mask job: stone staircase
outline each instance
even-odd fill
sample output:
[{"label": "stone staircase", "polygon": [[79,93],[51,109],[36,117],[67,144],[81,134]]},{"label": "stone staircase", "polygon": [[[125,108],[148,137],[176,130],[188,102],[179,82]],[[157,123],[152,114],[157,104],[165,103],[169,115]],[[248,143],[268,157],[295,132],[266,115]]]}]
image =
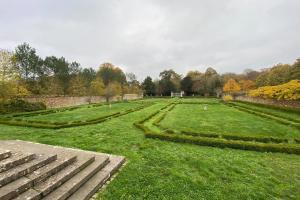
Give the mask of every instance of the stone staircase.
[{"label": "stone staircase", "polygon": [[12,199],[25,200],[37,200],[42,199],[57,200],[70,199],[79,200],[88,199],[94,195],[111,177],[121,166],[125,161],[124,157],[79,150],[52,146],[22,141],[0,141],[0,200],[8,200]]}]

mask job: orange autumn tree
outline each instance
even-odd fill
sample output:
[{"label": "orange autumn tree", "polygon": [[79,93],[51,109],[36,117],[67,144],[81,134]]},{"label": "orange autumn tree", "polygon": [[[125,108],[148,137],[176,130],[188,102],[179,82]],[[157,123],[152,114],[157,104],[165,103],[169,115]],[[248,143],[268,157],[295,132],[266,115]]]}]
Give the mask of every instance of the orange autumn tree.
[{"label": "orange autumn tree", "polygon": [[223,91],[226,93],[233,94],[231,93],[239,92],[241,89],[240,85],[233,79],[229,79],[225,85],[224,84]]},{"label": "orange autumn tree", "polygon": [[244,80],[240,82],[241,86],[243,91],[247,91],[252,90],[256,88],[255,82],[251,80]]}]

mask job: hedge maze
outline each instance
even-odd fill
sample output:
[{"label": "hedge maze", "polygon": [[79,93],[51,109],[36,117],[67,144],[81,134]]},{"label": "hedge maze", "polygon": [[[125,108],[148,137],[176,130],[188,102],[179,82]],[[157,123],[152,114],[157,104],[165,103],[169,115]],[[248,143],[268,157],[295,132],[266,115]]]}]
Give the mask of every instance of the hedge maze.
[{"label": "hedge maze", "polygon": [[[300,154],[300,138],[299,134],[295,137],[277,137],[272,135],[268,136],[256,136],[249,133],[248,135],[242,134],[224,134],[220,132],[210,132],[198,130],[197,131],[183,130],[179,130],[171,126],[163,125],[162,121],[166,119],[167,116],[173,116],[172,112],[178,105],[191,104],[203,106],[206,105],[211,105],[209,106],[224,104],[221,102],[192,102],[187,102],[183,101],[179,101],[170,103],[141,120],[135,123],[135,126],[143,130],[146,138],[155,138],[168,141],[188,143],[199,145],[223,148],[230,148],[263,152],[277,152],[293,154]],[[285,111],[274,113],[277,111],[272,108],[262,109],[258,106],[254,105],[250,105],[238,103],[231,103],[225,105],[243,112],[246,112],[259,118],[274,120],[277,123],[283,124],[299,130],[299,118],[295,118],[287,117]],[[193,121],[193,119],[186,115],[187,120]],[[297,110],[293,111],[296,116],[299,114]],[[220,112],[220,115],[227,114]],[[200,108],[195,108],[195,110]]]}]

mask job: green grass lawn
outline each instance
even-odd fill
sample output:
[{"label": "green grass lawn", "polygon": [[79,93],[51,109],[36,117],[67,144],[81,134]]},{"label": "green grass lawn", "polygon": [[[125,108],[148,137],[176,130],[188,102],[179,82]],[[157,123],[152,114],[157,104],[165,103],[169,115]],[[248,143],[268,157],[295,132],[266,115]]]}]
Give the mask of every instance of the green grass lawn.
[{"label": "green grass lawn", "polygon": [[234,135],[257,136],[267,136],[291,138],[300,138],[300,133],[299,129],[278,123],[270,119],[267,119],[244,112],[231,107],[226,106],[222,104],[214,105],[208,105],[206,110],[204,110],[204,106],[200,104],[199,105],[187,104],[178,104],[174,109],[167,114],[165,118],[161,121],[161,125],[166,128],[183,131],[203,132]]},{"label": "green grass lawn", "polygon": [[109,105],[103,105],[94,107],[90,106],[82,106],[74,110],[55,113],[44,115],[38,115],[26,117],[21,116],[15,118],[21,118],[31,120],[47,121],[60,122],[64,122],[82,120],[87,120],[101,117],[124,111],[130,109],[139,107],[141,104],[137,102],[123,102],[121,103],[117,103],[111,104],[111,108]]},{"label": "green grass lawn", "polygon": [[[163,141],[156,139],[145,139],[143,132],[135,127],[133,123],[138,121],[165,106],[169,100],[155,100],[156,104],[139,111],[135,112],[98,124],[55,130],[20,127],[1,125],[0,139],[17,139],[33,141],[48,144],[79,148],[81,149],[102,152],[126,156],[127,163],[114,180],[98,195],[97,199],[180,199],[239,199],[300,199],[300,156],[278,153],[262,153],[250,151],[223,149]],[[193,117],[190,113],[184,117]],[[57,114],[66,115],[65,111]],[[238,110],[238,114],[243,113]]]}]

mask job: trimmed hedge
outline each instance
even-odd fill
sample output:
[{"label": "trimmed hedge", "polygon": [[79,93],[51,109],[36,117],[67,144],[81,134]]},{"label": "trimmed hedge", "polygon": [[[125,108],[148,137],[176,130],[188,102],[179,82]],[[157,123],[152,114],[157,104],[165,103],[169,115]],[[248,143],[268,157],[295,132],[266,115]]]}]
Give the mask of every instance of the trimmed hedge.
[{"label": "trimmed hedge", "polygon": [[[34,111],[30,112],[26,112],[16,113],[5,116],[2,117],[5,118],[22,117],[27,117],[39,115],[46,115],[52,113],[62,112],[75,110],[81,108],[85,106],[90,107],[101,107],[99,106],[110,105],[108,104],[110,103],[96,103],[94,104],[89,104],[73,106],[61,108],[55,108],[44,110]],[[124,102],[129,103],[128,101],[116,101],[109,104],[113,104]],[[143,104],[142,102],[141,104]]]},{"label": "trimmed hedge", "polygon": [[73,127],[78,126],[88,125],[92,124],[101,123],[107,120],[121,116],[128,114],[132,112],[138,111],[151,105],[153,104],[147,104],[140,107],[138,107],[134,109],[130,109],[123,112],[119,112],[109,115],[98,118],[83,121],[63,122],[51,122],[31,120],[13,119],[8,120],[0,119],[0,124],[12,125],[17,126],[21,126],[30,127],[41,128],[56,129]]},{"label": "trimmed hedge", "polygon": [[[200,145],[216,147],[223,148],[231,148],[245,150],[249,150],[263,152],[276,152],[294,154],[300,154],[300,146],[292,144],[288,144],[288,139],[283,138],[263,137],[243,136],[227,135],[223,135],[211,133],[201,133],[185,132],[183,131],[178,134],[174,130],[168,129],[163,130],[160,133],[154,132],[144,125],[145,122],[153,117],[158,114],[160,110],[151,114],[145,118],[138,122],[134,123],[135,126],[140,129],[144,132],[146,138],[157,138],[163,140],[188,143]],[[159,123],[165,116],[168,113],[166,112],[159,117],[154,121],[154,124],[161,128]],[[300,140],[295,139],[296,143],[300,142]],[[284,142],[286,144],[280,144]]]},{"label": "trimmed hedge", "polygon": [[174,109],[177,104],[173,103],[174,104],[169,105],[169,108],[165,108],[168,110],[165,112],[160,116],[156,119],[154,120],[153,124],[157,126],[159,126],[159,123],[166,117],[167,113]]},{"label": "trimmed hedge", "polygon": [[[291,117],[283,116],[269,112],[264,111],[260,110],[258,109],[260,108],[252,108],[248,107],[245,105],[241,105],[234,102],[232,102],[229,104],[243,108],[257,112],[260,112],[265,114],[272,115],[272,116],[280,118],[291,121],[295,123],[300,123],[300,117],[299,115],[299,119],[296,119]],[[243,104],[242,102],[241,104]],[[249,103],[248,105],[250,105]]]},{"label": "trimmed hedge", "polygon": [[3,103],[0,104],[0,112],[1,114],[5,114],[19,112],[27,112],[31,111],[44,110],[46,109],[46,105],[45,104],[41,102],[33,103],[19,99],[12,99],[7,102]]},{"label": "trimmed hedge", "polygon": [[210,105],[215,105],[220,103],[218,102],[178,102],[178,104],[201,104],[201,105],[205,104]]},{"label": "trimmed hedge", "polygon": [[163,114],[153,121],[154,126],[155,125],[159,125],[160,122],[164,119],[167,114],[167,112],[164,112]]},{"label": "trimmed hedge", "polygon": [[39,115],[45,115],[53,113],[68,111],[71,111],[79,108],[83,106],[73,106],[75,107],[58,108],[46,110],[35,111],[29,112],[17,113],[6,116],[3,117],[5,118],[22,117],[27,117]]},{"label": "trimmed hedge", "polygon": [[[288,143],[288,139],[284,138],[268,137],[262,137],[246,136],[232,135],[228,135],[213,133],[192,132],[185,131],[181,131],[180,133],[185,135],[196,136],[214,138],[221,138],[219,137],[229,140],[237,140],[250,141],[254,141],[266,143],[272,142],[273,143]],[[165,117],[167,114],[167,112],[165,112],[165,113],[158,117],[153,123],[154,125],[159,127],[160,128],[165,129],[164,131],[168,130],[169,133],[175,133],[176,131],[170,129],[166,129],[159,124]],[[175,104],[167,111],[169,111],[175,107],[177,105]]]},{"label": "trimmed hedge", "polygon": [[253,105],[266,108],[270,108],[280,110],[287,112],[293,112],[297,114],[300,114],[300,109],[296,108],[286,107],[278,106],[274,105],[264,104],[252,102],[243,101],[239,100],[235,100],[235,102],[239,102],[244,104]]},{"label": "trimmed hedge", "polygon": [[288,143],[288,139],[284,138],[268,137],[259,137],[251,136],[233,135],[228,135],[212,133],[204,133],[181,131],[180,133],[185,135],[196,136],[204,137],[217,138],[221,138],[229,140],[236,140],[249,141],[253,141],[265,143]]},{"label": "trimmed hedge", "polygon": [[238,141],[213,138],[199,137],[195,137],[191,136],[174,134],[163,133],[156,133],[148,131],[145,131],[145,137],[148,138],[157,138],[163,140],[171,141],[175,142],[179,142],[208,146],[223,148],[231,148],[243,150],[249,150],[263,152],[276,152],[292,154],[300,154],[300,146],[283,144],[278,144],[262,143],[252,142]]},{"label": "trimmed hedge", "polygon": [[235,108],[241,111],[242,111],[259,116],[267,119],[271,119],[285,125],[290,125],[295,127],[299,129],[300,129],[300,123],[297,123],[291,122],[285,119],[276,117],[268,114],[266,114],[262,112],[258,112],[241,107],[231,104],[226,104],[225,102],[225,105]]}]

